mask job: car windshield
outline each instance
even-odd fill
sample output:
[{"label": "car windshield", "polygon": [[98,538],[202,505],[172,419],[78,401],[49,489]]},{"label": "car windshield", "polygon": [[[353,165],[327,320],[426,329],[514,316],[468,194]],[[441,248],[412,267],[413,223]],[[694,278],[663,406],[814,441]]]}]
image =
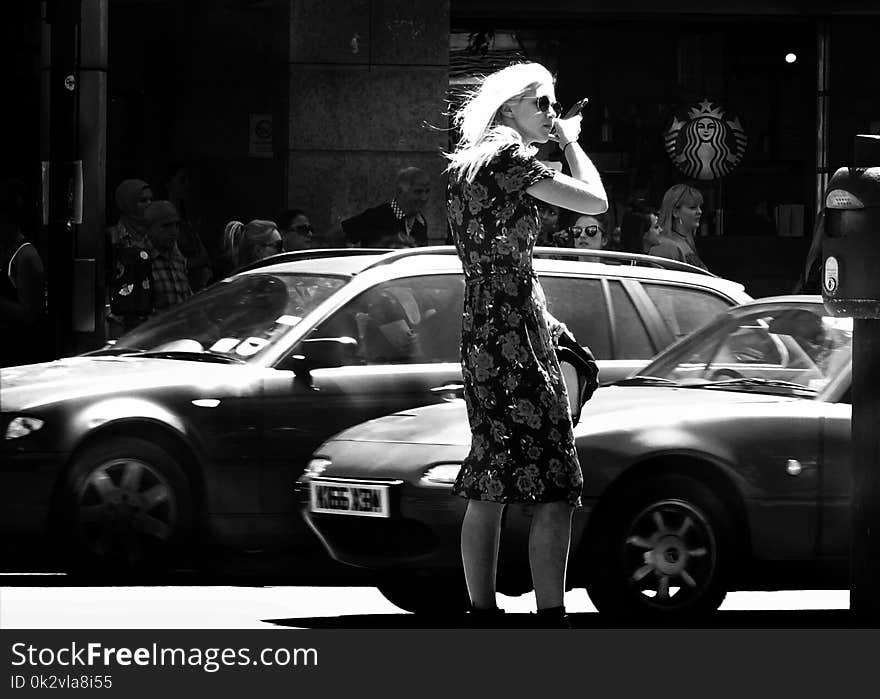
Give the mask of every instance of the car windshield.
[{"label": "car windshield", "polygon": [[848,364],[851,358],[852,319],[829,316],[821,304],[788,304],[776,306],[763,306],[744,313],[735,311],[725,314],[662,354],[636,374],[620,383],[693,387],[799,395],[815,395]]},{"label": "car windshield", "polygon": [[119,338],[115,344],[94,354],[149,353],[162,356],[196,359],[201,356],[226,357],[235,360],[247,360],[264,352],[322,302],[349,281],[348,277],[307,274],[289,274],[277,272],[243,274],[221,281],[183,303],[151,319]]}]

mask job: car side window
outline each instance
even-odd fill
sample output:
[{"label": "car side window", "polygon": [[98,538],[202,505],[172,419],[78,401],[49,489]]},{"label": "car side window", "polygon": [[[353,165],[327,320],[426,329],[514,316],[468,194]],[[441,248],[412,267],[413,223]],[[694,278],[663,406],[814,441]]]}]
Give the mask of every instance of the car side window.
[{"label": "car side window", "polygon": [[732,304],[716,294],[703,290],[672,285],[652,283],[643,281],[642,285],[650,299],[656,306],[661,317],[676,340],[690,333],[706,323]]},{"label": "car side window", "polygon": [[589,346],[596,359],[612,359],[608,308],[601,280],[588,278],[548,276],[541,276],[540,281],[547,301],[548,309],[552,315],[566,325],[580,344]]},{"label": "car side window", "polygon": [[349,336],[358,342],[357,355],[361,364],[403,364],[445,362],[459,362],[464,281],[461,275],[448,274],[398,279],[378,284],[355,298],[314,330],[311,336],[315,338]]},{"label": "car side window", "polygon": [[647,359],[653,356],[656,352],[645,325],[634,304],[620,281],[613,280],[609,282],[615,343],[614,352],[616,358],[629,359]]}]

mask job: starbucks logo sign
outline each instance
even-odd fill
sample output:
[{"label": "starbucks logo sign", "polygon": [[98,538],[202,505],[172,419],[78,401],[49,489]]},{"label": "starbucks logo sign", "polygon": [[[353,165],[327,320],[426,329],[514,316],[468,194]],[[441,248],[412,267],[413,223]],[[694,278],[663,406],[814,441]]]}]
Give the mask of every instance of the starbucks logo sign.
[{"label": "starbucks logo sign", "polygon": [[728,113],[721,107],[704,98],[701,102],[682,112],[674,115],[664,137],[665,148],[676,167],[689,177],[700,180],[711,180],[720,178],[728,174],[739,164],[745,151],[747,138],[738,117]]}]

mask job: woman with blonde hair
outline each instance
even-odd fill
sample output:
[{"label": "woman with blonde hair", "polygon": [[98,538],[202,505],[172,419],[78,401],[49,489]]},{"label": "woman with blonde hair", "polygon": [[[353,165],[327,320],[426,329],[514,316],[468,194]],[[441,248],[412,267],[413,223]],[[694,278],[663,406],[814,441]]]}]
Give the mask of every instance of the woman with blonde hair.
[{"label": "woman with blonde hair", "polygon": [[[453,117],[462,137],[449,157],[448,217],[453,239],[464,268],[466,284],[461,345],[464,392],[472,435],[471,449],[454,484],[454,493],[469,499],[461,528],[462,561],[475,625],[491,625],[500,618],[495,596],[502,514],[507,503],[530,506],[533,514],[528,550],[540,626],[568,627],[563,601],[573,508],[580,504],[583,479],[574,444],[568,401],[555,351],[558,339],[567,329],[547,312],[545,298],[532,268],[532,253],[540,228],[538,208],[539,201],[581,213],[596,214],[607,211],[607,197],[597,170],[579,144],[581,114],[561,120],[552,76],[543,65],[528,63],[509,66],[485,78]],[[534,145],[556,139],[570,167],[571,176],[556,171],[536,160]]]},{"label": "woman with blonde hair", "polygon": [[669,188],[664,195],[660,208],[659,223],[661,230],[660,242],[651,247],[647,252],[652,255],[685,262],[707,270],[707,268],[696,251],[695,234],[699,228],[702,211],[703,197],[699,190],[684,184],[676,184]]},{"label": "woman with blonde hair", "polygon": [[231,221],[224,227],[223,242],[223,247],[227,255],[233,262],[233,267],[238,268],[283,251],[283,240],[275,221],[255,219],[246,224],[236,220]]}]

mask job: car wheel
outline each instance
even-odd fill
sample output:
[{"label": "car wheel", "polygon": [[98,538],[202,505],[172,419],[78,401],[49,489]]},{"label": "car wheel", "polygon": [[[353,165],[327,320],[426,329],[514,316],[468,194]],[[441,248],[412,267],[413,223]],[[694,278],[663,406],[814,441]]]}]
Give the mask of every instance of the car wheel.
[{"label": "car wheel", "polygon": [[402,573],[402,574],[384,577],[379,583],[378,588],[385,598],[397,607],[413,613],[424,615],[434,615],[465,612],[469,607],[469,599],[463,575],[447,575]]},{"label": "car wheel", "polygon": [[71,568],[82,572],[96,569],[123,572],[148,568],[154,570],[166,566],[191,529],[193,513],[189,480],[167,450],[143,439],[126,437],[109,440],[88,447],[76,457],[68,473],[63,501],[65,533],[68,539]]},{"label": "car wheel", "polygon": [[731,548],[730,519],[722,502],[706,487],[689,477],[668,475],[652,479],[624,492],[606,507],[594,526],[587,564],[587,592],[600,612],[616,616],[647,618],[672,622],[700,617],[717,610],[726,595],[724,577]]}]

